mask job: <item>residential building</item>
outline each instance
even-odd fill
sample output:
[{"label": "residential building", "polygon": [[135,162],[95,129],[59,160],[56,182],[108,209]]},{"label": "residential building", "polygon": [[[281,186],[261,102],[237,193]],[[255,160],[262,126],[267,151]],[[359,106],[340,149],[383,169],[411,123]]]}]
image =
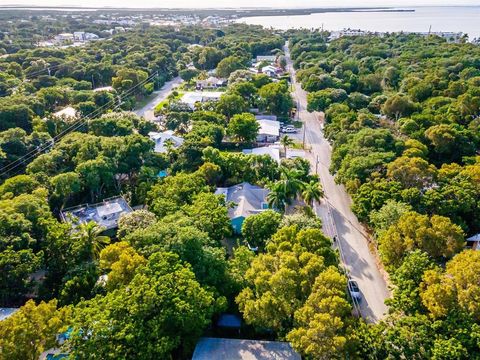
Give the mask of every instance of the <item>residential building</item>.
[{"label": "residential building", "polygon": [[218,101],[221,96],[224,92],[186,92],[183,96],[180,101],[186,104],[193,110],[195,109],[197,103],[202,103],[210,101]]},{"label": "residential building", "polygon": [[124,198],[120,196],[107,199],[100,203],[94,204],[85,204],[62,210],[60,214],[63,221],[69,222],[77,226],[83,223],[87,223],[93,221],[106,230],[116,229],[118,225],[118,221],[121,215],[129,213],[133,211]]},{"label": "residential building", "polygon": [[257,115],[256,117],[257,121],[260,126],[257,137],[257,142],[263,142],[263,143],[267,142],[271,143],[275,142],[279,139],[280,135],[280,122],[272,119],[274,118],[269,116]]},{"label": "residential building", "polygon": [[104,86],[106,87],[101,87],[93,89],[94,92],[98,92],[105,91],[111,92],[115,90],[114,89],[112,86]]},{"label": "residential building", "polygon": [[301,360],[301,356],[295,351],[289,343],[285,342],[238,339],[214,338],[205,338],[200,339],[196,346],[192,360],[225,360],[223,359],[233,360]]},{"label": "residential building", "polygon": [[260,147],[249,149],[244,149],[242,152],[245,154],[260,155],[267,155],[277,162],[280,163],[280,151],[278,147],[279,146],[271,146]]},{"label": "residential building", "polygon": [[228,215],[231,220],[231,224],[235,232],[240,234],[244,219],[252,215],[257,214],[268,209],[267,196],[270,191],[261,187],[245,182],[230,187],[218,188],[215,193],[217,195],[224,195],[227,202],[231,202],[235,204],[235,206],[229,208]]},{"label": "residential building", "polygon": [[466,247],[475,250],[480,250],[480,233],[477,234],[472,236],[466,239]]},{"label": "residential building", "polygon": [[64,44],[73,43],[74,39],[74,35],[71,33],[61,33],[57,35],[56,35],[54,39],[56,43],[60,44]]},{"label": "residential building", "polygon": [[209,89],[213,89],[223,87],[227,85],[227,80],[222,78],[218,78],[212,76],[204,80],[197,80],[196,83],[196,89],[198,90]]},{"label": "residential building", "polygon": [[167,152],[169,147],[168,143],[170,143],[173,148],[178,148],[183,144],[184,140],[183,137],[175,136],[173,131],[169,130],[164,132],[151,132],[148,134],[151,140],[153,140],[155,143],[154,151],[157,153],[163,153]]},{"label": "residential building", "polygon": [[256,62],[258,63],[263,62],[267,62],[274,63],[276,60],[277,56],[275,55],[258,55],[256,58]]},{"label": "residential building", "polygon": [[74,32],[73,35],[73,40],[77,42],[83,42],[87,41],[98,40],[99,38],[99,36],[93,33],[80,31],[81,32]]},{"label": "residential building", "polygon": [[53,117],[67,119],[73,119],[77,118],[78,115],[77,110],[70,106],[68,106],[50,115]]},{"label": "residential building", "polygon": [[276,77],[279,70],[277,67],[271,65],[267,65],[267,66],[262,67],[261,72],[266,75],[270,77]]}]

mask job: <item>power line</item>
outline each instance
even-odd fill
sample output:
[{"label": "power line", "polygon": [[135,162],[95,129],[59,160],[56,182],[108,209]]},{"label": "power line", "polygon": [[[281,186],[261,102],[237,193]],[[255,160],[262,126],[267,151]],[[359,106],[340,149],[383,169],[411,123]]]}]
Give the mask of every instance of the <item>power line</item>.
[{"label": "power line", "polygon": [[4,166],[0,171],[0,177],[2,177],[16,168],[22,165],[27,161],[35,157],[40,153],[52,147],[54,143],[65,136],[69,133],[78,129],[86,123],[90,118],[99,114],[104,108],[112,106],[118,101],[118,104],[111,109],[116,110],[122,105],[121,101],[123,97],[129,96],[135,89],[151,80],[158,75],[157,71],[144,80],[117,96],[117,99],[112,100],[87,115],[83,116],[78,120],[48,141],[48,142],[32,150],[18,159]]}]

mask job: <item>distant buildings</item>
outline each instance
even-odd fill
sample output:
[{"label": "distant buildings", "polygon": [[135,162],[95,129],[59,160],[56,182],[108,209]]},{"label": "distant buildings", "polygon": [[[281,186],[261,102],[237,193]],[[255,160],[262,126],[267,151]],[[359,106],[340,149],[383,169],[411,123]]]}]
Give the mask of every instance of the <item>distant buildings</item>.
[{"label": "distant buildings", "polygon": [[274,63],[276,61],[277,57],[276,55],[258,55],[256,58],[256,62],[258,63],[263,62],[267,62]]},{"label": "distant buildings", "polygon": [[100,38],[99,36],[93,33],[81,31],[70,33],[61,33],[48,40],[39,42],[38,46],[51,47],[57,46],[60,47],[79,46],[90,41],[99,40]]},{"label": "distant buildings", "polygon": [[93,221],[106,230],[114,229],[118,227],[118,221],[121,215],[129,213],[133,211],[124,198],[120,196],[107,199],[100,203],[94,204],[86,204],[77,206],[63,210],[60,214],[63,221],[69,222],[77,226],[83,223],[87,223]]},{"label": "distant buildings", "polygon": [[74,35],[71,33],[60,33],[54,37],[55,42],[59,45],[71,44],[74,40]]},{"label": "distant buildings", "polygon": [[[329,40],[334,40],[343,37],[364,36],[368,36],[370,35],[382,37],[386,35],[386,32],[376,32],[366,31],[358,29],[351,29],[350,28],[337,31],[333,31],[330,33]],[[402,32],[404,31],[398,33],[419,35],[420,36],[438,36],[447,40],[447,42],[456,43],[461,42],[465,35],[464,33],[460,32],[434,32],[430,31],[426,32]]]},{"label": "distant buildings", "polygon": [[153,140],[155,143],[154,151],[157,153],[163,153],[168,152],[169,142],[173,148],[178,148],[183,144],[184,140],[183,138],[174,135],[174,132],[170,130],[163,132],[151,132],[148,134],[151,140]]},{"label": "distant buildings", "polygon": [[217,195],[224,195],[227,202],[232,202],[236,205],[233,207],[229,207],[228,215],[231,220],[231,224],[235,232],[240,234],[244,219],[252,215],[257,214],[268,209],[267,196],[270,191],[267,189],[245,182],[230,187],[218,188],[215,193]]},{"label": "distant buildings", "polygon": [[201,338],[197,344],[193,355],[192,360],[218,360],[222,359],[235,360],[301,360],[301,356],[292,348],[290,344],[285,342],[237,339],[215,338]]},{"label": "distant buildings", "polygon": [[86,41],[97,40],[99,39],[99,36],[93,33],[85,32],[81,31],[83,32],[75,32],[73,33],[73,37],[74,41],[82,42]]}]

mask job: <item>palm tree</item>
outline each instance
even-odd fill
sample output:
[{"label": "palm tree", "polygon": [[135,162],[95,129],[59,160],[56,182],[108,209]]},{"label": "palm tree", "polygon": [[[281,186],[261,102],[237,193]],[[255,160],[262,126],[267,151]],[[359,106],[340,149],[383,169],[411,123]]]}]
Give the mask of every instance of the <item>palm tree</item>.
[{"label": "palm tree", "polygon": [[100,251],[107,245],[110,243],[110,239],[108,236],[104,236],[100,235],[104,229],[94,222],[92,221],[87,223],[83,223],[79,226],[77,236],[81,239],[88,249],[91,259],[95,260],[99,258]]},{"label": "palm tree", "polygon": [[268,194],[267,199],[269,206],[273,207],[284,212],[286,207],[292,203],[292,202],[303,189],[305,184],[301,179],[301,172],[296,169],[291,169],[282,166],[280,169],[281,173],[280,179],[268,187],[271,192]]},{"label": "palm tree", "polygon": [[318,201],[325,196],[322,187],[318,181],[316,180],[310,180],[310,182],[308,183],[304,183],[304,187],[301,195],[306,204],[312,206],[314,201]]},{"label": "palm tree", "polygon": [[282,211],[285,209],[285,206],[287,202],[287,198],[285,190],[285,188],[282,183],[280,181],[273,183],[271,183],[268,187],[270,191],[270,192],[267,196],[267,201],[270,208],[276,209]]},{"label": "palm tree", "polygon": [[170,156],[175,146],[175,144],[173,140],[169,138],[170,139],[165,140],[164,143],[164,147],[167,151],[167,154]]},{"label": "palm tree", "polygon": [[293,139],[292,139],[286,135],[284,135],[280,140],[280,144],[283,145],[284,149],[284,154],[286,158],[286,153],[287,147],[292,146],[294,143]]},{"label": "palm tree", "polygon": [[281,180],[278,182],[282,183],[285,189],[285,193],[288,201],[286,202],[290,203],[299,193],[304,188],[304,183],[301,179],[301,172],[296,169],[290,169],[286,167],[281,167],[280,172],[281,170]]}]

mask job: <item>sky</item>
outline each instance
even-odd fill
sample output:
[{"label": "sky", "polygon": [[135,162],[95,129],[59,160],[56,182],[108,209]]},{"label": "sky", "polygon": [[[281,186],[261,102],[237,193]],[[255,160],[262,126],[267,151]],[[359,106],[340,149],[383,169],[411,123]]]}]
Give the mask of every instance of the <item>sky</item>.
[{"label": "sky", "polygon": [[330,7],[357,7],[380,6],[399,6],[404,7],[436,5],[441,6],[456,5],[480,5],[480,0],[382,0],[359,0],[355,1],[341,0],[236,0],[144,0],[79,0],[0,0],[0,5],[24,5],[47,6],[71,6],[94,7],[121,7],[164,8],[223,8],[256,7],[291,8]]}]

